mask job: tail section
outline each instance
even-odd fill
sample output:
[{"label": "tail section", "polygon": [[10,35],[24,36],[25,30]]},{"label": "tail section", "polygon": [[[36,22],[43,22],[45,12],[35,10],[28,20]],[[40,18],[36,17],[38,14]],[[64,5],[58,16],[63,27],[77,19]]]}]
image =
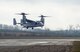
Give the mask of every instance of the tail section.
[{"label": "tail section", "polygon": [[15,18],[13,18],[13,25],[16,25],[17,23]]}]

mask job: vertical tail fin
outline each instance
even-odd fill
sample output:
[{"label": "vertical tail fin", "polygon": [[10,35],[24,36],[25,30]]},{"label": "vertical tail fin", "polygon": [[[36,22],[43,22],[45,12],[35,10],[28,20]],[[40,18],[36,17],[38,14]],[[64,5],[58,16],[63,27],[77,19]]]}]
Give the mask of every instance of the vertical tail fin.
[{"label": "vertical tail fin", "polygon": [[16,25],[17,23],[15,18],[13,18],[13,25]]}]

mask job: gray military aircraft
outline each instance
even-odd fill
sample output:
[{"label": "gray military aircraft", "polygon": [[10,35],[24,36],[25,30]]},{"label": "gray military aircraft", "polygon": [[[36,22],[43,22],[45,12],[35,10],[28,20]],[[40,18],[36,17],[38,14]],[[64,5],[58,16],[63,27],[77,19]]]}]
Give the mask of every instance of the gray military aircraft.
[{"label": "gray military aircraft", "polygon": [[34,21],[26,18],[26,15],[29,15],[25,13],[21,13],[18,15],[22,15],[22,18],[20,23],[17,23],[15,18],[13,18],[13,25],[19,24],[25,28],[28,28],[26,29],[30,28],[34,29],[34,27],[43,27],[44,25],[44,17],[49,17],[47,16],[43,16],[45,15],[38,16],[42,18],[41,19],[40,21]]}]

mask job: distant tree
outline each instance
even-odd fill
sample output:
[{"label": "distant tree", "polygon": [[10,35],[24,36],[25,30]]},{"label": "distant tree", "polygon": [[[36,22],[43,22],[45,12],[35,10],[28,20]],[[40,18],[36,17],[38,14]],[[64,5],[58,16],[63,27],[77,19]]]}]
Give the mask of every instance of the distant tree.
[{"label": "distant tree", "polygon": [[2,29],[3,28],[1,23],[0,25],[0,29]]},{"label": "distant tree", "polygon": [[78,23],[76,26],[76,30],[80,30],[80,25]]},{"label": "distant tree", "polygon": [[20,29],[18,25],[17,24],[14,28],[16,29],[14,30],[19,30]]},{"label": "distant tree", "polygon": [[73,30],[73,25],[69,25],[69,30]]}]

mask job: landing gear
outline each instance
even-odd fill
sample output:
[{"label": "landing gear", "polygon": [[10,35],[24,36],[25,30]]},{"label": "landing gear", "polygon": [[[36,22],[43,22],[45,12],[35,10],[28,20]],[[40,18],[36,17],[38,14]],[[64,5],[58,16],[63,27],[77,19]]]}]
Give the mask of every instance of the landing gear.
[{"label": "landing gear", "polygon": [[27,27],[26,27],[27,29],[29,28]]},{"label": "landing gear", "polygon": [[34,29],[34,27],[26,27],[27,29],[30,28]]},{"label": "landing gear", "polygon": [[34,29],[33,26],[32,29]]}]

